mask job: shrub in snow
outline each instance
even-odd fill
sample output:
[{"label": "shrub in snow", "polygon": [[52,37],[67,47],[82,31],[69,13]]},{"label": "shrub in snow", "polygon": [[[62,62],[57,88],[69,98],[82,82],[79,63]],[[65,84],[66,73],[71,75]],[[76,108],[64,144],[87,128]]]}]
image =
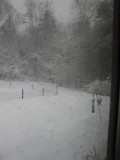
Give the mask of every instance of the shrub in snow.
[{"label": "shrub in snow", "polygon": [[100,160],[98,157],[95,146],[94,145],[92,151],[90,148],[90,152],[82,158],[84,159],[82,160]]},{"label": "shrub in snow", "polygon": [[110,96],[111,90],[111,82],[109,80],[103,81],[95,80],[97,81],[95,81],[84,87],[84,90],[88,92],[89,93],[93,93],[93,92],[97,94],[99,94],[105,96]]},{"label": "shrub in snow", "polygon": [[8,70],[8,71],[1,73],[0,74],[0,79],[1,79],[12,80],[10,79],[15,80],[22,80],[22,77],[21,79],[20,74],[13,70]]}]

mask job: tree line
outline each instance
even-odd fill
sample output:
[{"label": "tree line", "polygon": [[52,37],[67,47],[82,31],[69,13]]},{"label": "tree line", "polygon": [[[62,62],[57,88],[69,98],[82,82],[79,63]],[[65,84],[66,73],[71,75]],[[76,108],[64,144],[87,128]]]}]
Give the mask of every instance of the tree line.
[{"label": "tree line", "polygon": [[[25,65],[24,68],[24,73],[30,76],[35,76],[41,79],[47,80],[71,87],[82,87],[82,85],[90,83],[95,80],[99,80],[104,81],[111,76],[112,64],[112,51],[113,29],[113,0],[73,0],[72,8],[74,17],[69,23],[65,25],[60,22],[56,19],[55,14],[52,7],[52,2],[47,0],[39,2],[32,0],[26,0],[25,5],[26,9],[26,13],[24,15],[18,14],[14,8],[5,0],[0,0],[0,38],[1,46],[6,48],[10,51],[11,49],[11,54],[14,52],[18,59],[24,60]],[[21,27],[21,32],[19,31],[19,27]]]}]

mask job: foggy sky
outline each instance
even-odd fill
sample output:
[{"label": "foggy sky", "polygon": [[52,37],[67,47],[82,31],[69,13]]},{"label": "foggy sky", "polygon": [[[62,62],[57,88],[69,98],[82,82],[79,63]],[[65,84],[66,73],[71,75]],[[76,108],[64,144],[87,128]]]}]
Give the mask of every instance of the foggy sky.
[{"label": "foggy sky", "polygon": [[[72,16],[71,11],[72,13],[71,9],[72,11],[71,7],[73,6],[71,4],[73,0],[53,0],[54,11],[55,15],[59,21],[64,22],[62,23],[66,23],[70,21]],[[14,7],[18,12],[25,13],[25,9],[24,4],[25,0],[7,0],[11,2]]]}]

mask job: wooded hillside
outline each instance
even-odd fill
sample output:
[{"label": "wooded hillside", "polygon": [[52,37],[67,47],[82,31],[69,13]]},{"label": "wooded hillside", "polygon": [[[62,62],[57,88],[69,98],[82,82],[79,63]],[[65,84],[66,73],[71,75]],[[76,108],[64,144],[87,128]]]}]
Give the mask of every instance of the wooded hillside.
[{"label": "wooded hillside", "polygon": [[112,48],[113,8],[113,4],[112,0],[104,0],[100,1],[96,0],[74,0],[72,5],[73,9],[74,18],[71,23],[65,25],[59,22],[55,17],[54,13],[52,9],[52,2],[46,1],[39,2],[32,0],[27,0],[25,4],[26,10],[26,14],[22,15],[17,12],[10,3],[5,0],[0,0],[0,79],[24,79],[25,77],[30,78],[32,77],[41,80],[56,82],[61,85],[69,87],[80,88],[84,85],[91,83],[96,80],[105,81],[111,77],[112,57]]}]

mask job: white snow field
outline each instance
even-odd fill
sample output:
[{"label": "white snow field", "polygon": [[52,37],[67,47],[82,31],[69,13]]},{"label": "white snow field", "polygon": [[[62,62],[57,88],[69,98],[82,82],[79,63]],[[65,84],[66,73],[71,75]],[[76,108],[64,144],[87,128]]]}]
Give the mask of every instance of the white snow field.
[{"label": "white snow field", "polygon": [[[101,160],[105,160],[107,145],[108,124],[109,120],[109,115],[110,97],[102,97],[103,101],[102,102],[101,110],[102,120],[100,124],[97,102],[95,102],[95,113],[91,113],[91,103],[92,95],[82,92],[70,89],[63,88],[59,88],[59,92],[58,95],[55,95],[55,85],[41,82],[28,82],[30,81],[22,82],[12,82],[10,88],[10,82],[4,81],[0,81],[0,160],[85,160],[85,156],[90,153],[90,152],[95,145],[97,155]],[[27,92],[32,93],[27,98],[27,96],[21,99],[21,89],[23,89]],[[41,89],[45,87],[45,91],[49,90],[49,94],[46,93],[45,96],[41,96]],[[32,83],[34,83],[34,89],[31,88]]]}]

